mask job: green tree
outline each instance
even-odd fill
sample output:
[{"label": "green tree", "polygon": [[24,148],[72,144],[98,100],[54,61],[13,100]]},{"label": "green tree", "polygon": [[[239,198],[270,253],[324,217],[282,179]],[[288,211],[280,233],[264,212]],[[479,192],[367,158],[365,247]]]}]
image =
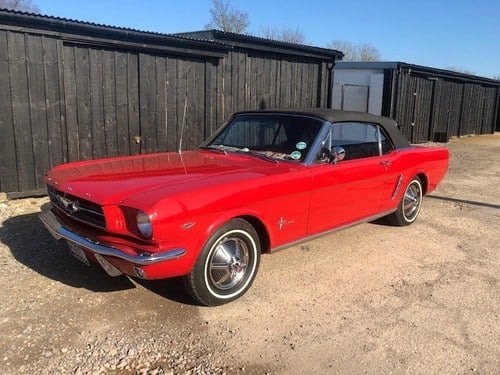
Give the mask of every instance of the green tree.
[{"label": "green tree", "polygon": [[212,0],[212,7],[209,11],[211,16],[210,21],[205,27],[207,29],[218,29],[227,32],[240,33],[244,33],[250,24],[248,13],[240,11],[230,6],[229,0]]}]

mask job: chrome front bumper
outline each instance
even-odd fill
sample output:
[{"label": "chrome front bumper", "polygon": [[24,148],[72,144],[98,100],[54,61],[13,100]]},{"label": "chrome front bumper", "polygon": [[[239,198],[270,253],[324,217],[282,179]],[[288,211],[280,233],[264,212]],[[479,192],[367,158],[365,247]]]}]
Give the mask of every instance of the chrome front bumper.
[{"label": "chrome front bumper", "polygon": [[164,252],[147,255],[130,255],[110,246],[93,241],[64,227],[50,210],[45,210],[39,216],[40,220],[56,240],[64,239],[84,248],[89,251],[97,254],[119,258],[134,264],[143,266],[171,260],[179,258],[185,254],[185,250],[181,248],[171,249]]}]

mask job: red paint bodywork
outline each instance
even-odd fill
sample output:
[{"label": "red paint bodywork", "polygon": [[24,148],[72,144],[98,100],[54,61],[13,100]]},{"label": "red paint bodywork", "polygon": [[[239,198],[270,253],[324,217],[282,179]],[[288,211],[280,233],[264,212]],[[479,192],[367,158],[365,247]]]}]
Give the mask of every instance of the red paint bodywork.
[{"label": "red paint bodywork", "polygon": [[[185,255],[177,259],[142,267],[149,280],[184,275],[191,270],[203,245],[214,231],[232,218],[243,217],[257,227],[265,252],[327,231],[395,211],[405,187],[413,176],[421,175],[426,193],[431,192],[447,172],[449,154],[446,148],[411,147],[396,150],[386,155],[342,162],[307,165],[291,161],[272,162],[247,154],[224,154],[207,150],[134,156],[74,163],[57,166],[46,175],[46,183],[59,191],[97,203],[103,207],[107,228],[102,230],[85,226],[53,209],[61,222],[68,228],[97,242],[105,243],[128,254],[163,252],[175,248],[186,249]],[[151,216],[153,221],[153,237],[146,241],[134,229],[127,213],[132,209],[142,210]],[[115,257],[106,257],[112,264],[123,272],[134,276],[133,264]],[[91,253],[87,253],[88,258],[96,260]]]}]

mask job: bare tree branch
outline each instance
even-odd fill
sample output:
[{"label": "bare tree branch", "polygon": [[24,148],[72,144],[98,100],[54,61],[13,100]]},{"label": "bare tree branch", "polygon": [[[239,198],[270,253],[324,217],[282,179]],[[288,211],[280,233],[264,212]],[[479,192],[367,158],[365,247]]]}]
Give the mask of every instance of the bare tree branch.
[{"label": "bare tree branch", "polygon": [[357,47],[360,61],[380,61],[381,59],[381,55],[378,49],[375,47],[369,44],[363,44],[358,46]]},{"label": "bare tree branch", "polygon": [[305,37],[301,31],[297,27],[296,29],[290,28],[278,29],[270,26],[261,28],[261,36],[265,38],[285,42],[295,44],[305,44]]},{"label": "bare tree branch", "polygon": [[343,61],[381,61],[381,56],[380,51],[375,47],[370,44],[362,44],[356,45],[348,41],[340,40],[335,40],[329,43],[328,43],[327,47],[333,49],[338,50],[344,53]]},{"label": "bare tree branch", "polygon": [[240,11],[230,6],[229,0],[212,0],[212,7],[210,10],[211,18],[209,23],[204,27],[207,29],[218,29],[226,32],[241,33],[245,32],[250,23],[248,13]]},{"label": "bare tree branch", "polygon": [[469,70],[454,66],[449,66],[444,69],[460,73],[472,75],[475,75],[475,72]]},{"label": "bare tree branch", "polygon": [[40,13],[40,9],[36,5],[35,6],[31,0],[0,0],[0,8],[18,11],[33,13]]},{"label": "bare tree branch", "polygon": [[334,49],[340,51],[344,53],[344,57],[341,59],[344,61],[356,61],[357,59],[357,50],[355,46],[350,42],[342,40],[334,40],[327,44],[327,48]]}]

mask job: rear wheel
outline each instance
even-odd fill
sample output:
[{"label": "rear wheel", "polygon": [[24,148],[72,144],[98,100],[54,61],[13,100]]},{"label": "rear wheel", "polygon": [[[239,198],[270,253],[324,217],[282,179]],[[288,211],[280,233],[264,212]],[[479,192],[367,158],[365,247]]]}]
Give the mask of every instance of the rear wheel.
[{"label": "rear wheel", "polygon": [[412,224],[416,219],[419,214],[421,208],[423,193],[422,184],[420,178],[416,176],[409,183],[406,188],[403,196],[396,211],[387,217],[387,218],[391,224],[399,226],[406,226]]},{"label": "rear wheel", "polygon": [[234,300],[240,297],[249,289],[255,278],[258,269],[260,258],[260,241],[255,229],[246,221],[242,219],[234,219],[221,227],[212,235],[204,246],[192,270],[185,278],[186,289],[196,301],[203,305],[214,306],[223,304]]}]

